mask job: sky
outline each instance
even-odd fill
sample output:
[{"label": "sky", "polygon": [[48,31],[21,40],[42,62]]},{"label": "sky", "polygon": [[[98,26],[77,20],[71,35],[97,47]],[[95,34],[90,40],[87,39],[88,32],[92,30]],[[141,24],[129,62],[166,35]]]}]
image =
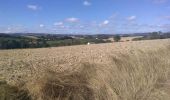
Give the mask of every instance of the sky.
[{"label": "sky", "polygon": [[27,33],[45,33],[68,34],[73,33],[76,34],[102,34],[133,33],[146,32],[161,31],[165,32],[170,31],[170,0],[0,0],[0,32],[7,33],[18,33],[22,32]]}]

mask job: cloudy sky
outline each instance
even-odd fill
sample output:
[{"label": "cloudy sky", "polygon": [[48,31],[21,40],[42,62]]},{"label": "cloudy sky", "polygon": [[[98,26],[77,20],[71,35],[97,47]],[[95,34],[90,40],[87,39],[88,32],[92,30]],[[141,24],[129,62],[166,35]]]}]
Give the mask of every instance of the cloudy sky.
[{"label": "cloudy sky", "polygon": [[94,34],[103,33],[101,34],[108,33],[128,33],[141,32],[164,31],[170,31],[170,0],[0,0],[0,32],[10,33],[19,32],[33,32],[40,33],[38,32],[49,33],[74,33],[78,34],[83,33]]}]

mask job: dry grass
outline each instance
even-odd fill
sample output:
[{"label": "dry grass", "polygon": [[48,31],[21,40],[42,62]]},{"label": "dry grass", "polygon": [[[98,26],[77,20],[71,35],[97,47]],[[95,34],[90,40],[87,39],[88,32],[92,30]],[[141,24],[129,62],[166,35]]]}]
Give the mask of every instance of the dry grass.
[{"label": "dry grass", "polygon": [[117,56],[112,58],[112,65],[108,66],[99,65],[95,64],[84,64],[82,69],[78,71],[71,73],[63,72],[65,73],[58,73],[51,71],[47,73],[39,80],[34,81],[34,83],[38,83],[38,85],[31,85],[29,89],[34,89],[35,86],[39,86],[38,91],[31,93],[37,98],[44,100],[170,100],[170,94],[167,90],[169,87],[166,85],[168,81],[168,76],[170,69],[170,54],[169,49],[164,49],[150,52],[140,51],[135,51],[131,54],[127,55],[125,54],[121,54]]},{"label": "dry grass", "polygon": [[[110,88],[114,90],[114,93],[116,93],[116,97],[120,100],[169,100],[170,98],[169,92],[168,94],[166,90],[169,87],[165,87],[165,85],[168,79],[168,75],[170,70],[169,68],[170,64],[170,54],[169,49],[165,50],[160,50],[153,52],[148,52],[138,51],[133,54],[127,55],[122,55],[113,59],[114,64],[113,65],[112,70],[110,75],[112,76],[110,80]],[[108,99],[109,100],[112,98]]]},{"label": "dry grass", "polygon": [[32,98],[30,94],[29,96],[29,92],[26,88],[22,88],[18,86],[12,86],[6,83],[6,81],[0,79],[0,100],[32,100]]},{"label": "dry grass", "polygon": [[[25,95],[30,95],[32,100],[170,100],[170,77],[169,73],[170,69],[170,48],[165,48],[167,44],[164,46],[157,43],[151,47],[150,50],[142,48],[138,48],[132,49],[123,52],[107,51],[103,51],[109,53],[107,57],[102,55],[103,59],[99,58],[101,55],[91,61],[93,59],[85,60],[81,61],[81,63],[71,67],[73,69],[68,68],[67,70],[58,71],[54,64],[61,63],[56,66],[60,66],[67,63],[67,60],[58,61],[58,60],[51,61],[51,59],[47,60],[38,60],[42,64],[35,64],[30,66],[31,63],[27,63],[23,61],[22,63],[18,61],[19,64],[24,64],[31,67],[25,68],[26,72],[30,69],[31,77],[28,77],[24,80],[22,80],[23,84],[21,90],[27,90],[30,92]],[[76,59],[73,57],[70,61],[74,61]],[[145,43],[148,42],[145,42],[144,45],[152,46]],[[17,82],[22,82],[19,79]],[[100,48],[99,50],[97,53],[100,53]],[[5,54],[8,56],[11,54]],[[39,66],[43,64],[43,67]],[[95,44],[94,48],[97,46]],[[94,47],[89,47],[90,49]],[[24,98],[20,100],[25,100]],[[15,63],[15,61],[11,63]],[[157,47],[154,49],[152,48]]]}]

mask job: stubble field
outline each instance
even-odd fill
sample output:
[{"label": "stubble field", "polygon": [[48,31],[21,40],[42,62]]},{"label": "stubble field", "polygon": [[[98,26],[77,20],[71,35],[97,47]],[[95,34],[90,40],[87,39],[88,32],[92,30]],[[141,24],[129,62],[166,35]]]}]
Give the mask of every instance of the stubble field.
[{"label": "stubble field", "polygon": [[6,80],[8,84],[21,87],[28,91],[31,99],[40,100],[169,100],[170,98],[169,86],[170,80],[169,72],[170,70],[170,47],[169,49],[170,39],[166,39],[162,40],[157,40],[135,41],[124,42],[103,44],[81,45],[77,46],[70,46],[66,47],[33,49],[0,50],[0,75],[1,79]]}]

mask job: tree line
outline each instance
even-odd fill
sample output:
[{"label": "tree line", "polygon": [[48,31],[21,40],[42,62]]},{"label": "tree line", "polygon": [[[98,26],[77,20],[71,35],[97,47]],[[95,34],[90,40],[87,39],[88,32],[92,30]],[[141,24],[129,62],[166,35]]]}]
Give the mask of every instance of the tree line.
[{"label": "tree line", "polygon": [[102,39],[90,38],[73,38],[66,36],[58,38],[60,37],[51,36],[49,37],[50,36],[45,37],[44,35],[42,38],[42,36],[34,38],[28,38],[20,36],[17,37],[13,36],[0,36],[0,49],[9,49],[26,48],[37,48],[48,47],[52,47],[65,46],[78,45],[87,44],[88,42],[97,44],[98,43],[107,43],[112,41],[107,40],[107,41]]},{"label": "tree line", "polygon": [[10,49],[25,48],[35,48],[48,47],[48,45],[45,40],[35,40],[29,39],[31,40],[27,39],[10,39],[6,38],[8,39],[4,38],[0,38],[0,49]]}]

